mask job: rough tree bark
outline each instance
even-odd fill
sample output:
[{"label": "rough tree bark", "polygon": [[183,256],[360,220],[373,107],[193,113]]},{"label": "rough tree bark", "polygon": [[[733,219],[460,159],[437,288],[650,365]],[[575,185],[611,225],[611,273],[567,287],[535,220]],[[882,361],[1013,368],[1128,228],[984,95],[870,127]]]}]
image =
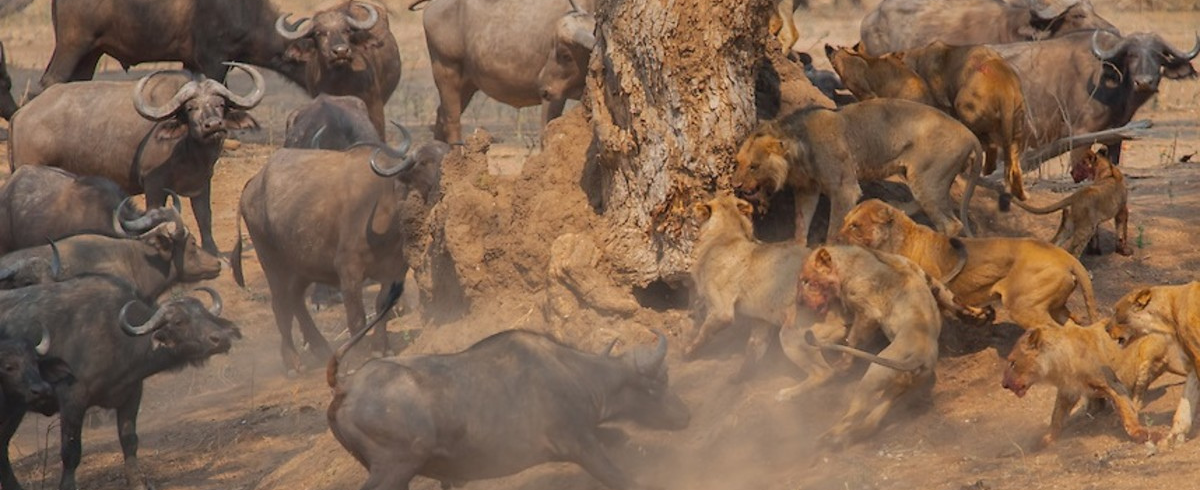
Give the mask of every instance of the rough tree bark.
[{"label": "rough tree bark", "polygon": [[[768,116],[777,111],[780,81],[798,76],[808,88],[812,88],[794,66],[785,71],[780,46],[766,31],[773,0],[604,0],[597,3],[597,41],[587,75],[588,100],[595,139],[595,159],[600,173],[599,208],[610,226],[604,241],[605,254],[622,284],[643,286],[659,279],[676,283],[687,275],[696,228],[690,218],[691,204],[707,199],[716,189],[729,189],[729,178],[738,144],[757,121],[757,113],[764,105]],[[777,100],[765,101],[761,82],[756,96],[756,82],[764,71]],[[809,101],[832,105],[814,89],[802,96]]]}]

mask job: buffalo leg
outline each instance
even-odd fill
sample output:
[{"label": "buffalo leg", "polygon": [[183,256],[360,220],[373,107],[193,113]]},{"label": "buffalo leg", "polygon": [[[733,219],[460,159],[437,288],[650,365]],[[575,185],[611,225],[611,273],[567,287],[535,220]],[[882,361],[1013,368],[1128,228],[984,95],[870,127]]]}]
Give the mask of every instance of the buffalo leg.
[{"label": "buffalo leg", "polygon": [[368,478],[360,490],[408,490],[410,482],[416,474],[417,466],[412,464],[398,464],[391,460],[370,465],[368,469]]},{"label": "buffalo leg", "polygon": [[90,54],[90,47],[93,43],[93,39],[78,39],[71,31],[83,32],[83,29],[72,29],[68,26],[56,26],[56,44],[49,63],[40,81],[40,88],[38,92],[55,84],[69,81],[75,73],[80,61]]},{"label": "buffalo leg", "polygon": [[542,129],[543,131],[550,121],[561,116],[565,106],[566,100],[565,98],[559,98],[556,100],[543,100],[542,105]]},{"label": "buffalo leg", "polygon": [[211,183],[208,183],[197,196],[189,198],[196,219],[201,239],[202,248],[206,251],[215,255],[219,253],[218,249],[213,238],[212,229],[211,188]]},{"label": "buffalo leg", "polygon": [[[385,283],[381,284],[375,302],[375,310],[377,315],[390,315],[381,321],[385,323],[390,320],[392,313],[392,309],[388,303],[388,299],[393,288],[398,288],[397,298],[403,294],[404,286],[404,278],[391,284]],[[375,343],[383,345],[383,356],[389,356],[395,355],[395,351],[391,349],[388,343],[386,325],[375,329]]]},{"label": "buffalo leg", "polygon": [[[289,377],[296,375],[302,368],[298,352],[295,346],[292,333],[292,320],[297,311],[304,308],[303,297],[303,288],[296,279],[278,277],[277,266],[265,261],[262,264],[272,296],[271,303],[273,314],[281,339],[280,349],[283,363]],[[263,251],[259,251],[259,257],[270,257]]]},{"label": "buffalo leg", "polygon": [[123,452],[126,481],[130,489],[143,490],[147,488],[143,474],[138,463],[137,453],[139,441],[136,431],[137,418],[142,394],[142,387],[139,385],[122,405],[117,408],[116,413],[119,441]]},{"label": "buffalo leg", "polygon": [[[362,293],[365,272],[356,269],[361,268],[352,264],[338,263],[340,285],[344,300],[343,304],[346,314],[347,327],[350,333],[354,334],[365,328],[365,312]],[[376,337],[372,350],[372,356],[381,356],[387,348],[385,335],[380,342],[380,337]],[[386,325],[381,325],[377,328],[386,330]]]},{"label": "buffalo leg", "polygon": [[463,77],[459,67],[444,65],[434,62],[433,67],[433,75],[440,100],[434,134],[435,139],[453,144],[462,142],[461,129],[461,116],[477,89],[471,82]]},{"label": "buffalo leg", "polygon": [[25,414],[24,408],[13,403],[6,403],[3,412],[3,422],[0,426],[0,442],[3,452],[0,456],[0,488],[16,490],[22,490],[11,465],[9,454],[9,443],[22,421]]},{"label": "buffalo leg", "polygon": [[99,60],[104,53],[98,49],[89,52],[78,60],[71,77],[71,81],[89,81],[93,79]]},{"label": "buffalo leg", "polygon": [[569,443],[568,447],[573,447],[565,459],[576,463],[591,475],[609,488],[619,490],[630,489],[634,487],[634,482],[618,468],[604,452],[603,447],[592,433],[586,432],[580,435],[577,441]]},{"label": "buffalo leg", "polygon": [[298,305],[295,314],[302,337],[309,346],[309,351],[323,363],[329,359],[332,354],[332,350],[327,341],[321,333],[308,310],[305,306],[302,297],[298,301]]},{"label": "buffalo leg", "polygon": [[61,408],[60,413],[62,473],[59,490],[77,490],[75,474],[81,460],[82,451],[81,436],[83,419],[87,408],[84,404],[76,400],[67,399],[60,397]]}]

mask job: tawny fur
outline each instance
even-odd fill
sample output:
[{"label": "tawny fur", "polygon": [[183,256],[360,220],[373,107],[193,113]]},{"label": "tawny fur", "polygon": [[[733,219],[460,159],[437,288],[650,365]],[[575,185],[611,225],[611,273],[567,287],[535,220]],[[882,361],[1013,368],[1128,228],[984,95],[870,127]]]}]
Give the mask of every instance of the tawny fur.
[{"label": "tawny fur", "polygon": [[848,214],[841,231],[841,238],[850,243],[901,255],[911,259],[931,275],[944,281],[949,289],[965,304],[979,306],[997,301],[1004,306],[1010,319],[1023,328],[1028,329],[1051,323],[1063,324],[1072,316],[1066,305],[1071,294],[1077,288],[1081,291],[1088,313],[1086,321],[1075,318],[1076,323],[1087,324],[1097,318],[1095,295],[1088,272],[1076,258],[1060,248],[1036,239],[999,237],[953,239],[916,223],[903,212],[877,199],[862,202]]},{"label": "tawny fur", "polygon": [[1113,219],[1117,238],[1116,252],[1122,255],[1132,255],[1133,251],[1128,244],[1128,210],[1127,205],[1128,193],[1122,172],[1108,159],[1106,150],[1102,149],[1099,153],[1089,150],[1072,173],[1077,182],[1089,177],[1093,179],[1092,184],[1078,190],[1069,196],[1049,206],[1037,207],[1018,202],[1018,206],[1031,213],[1046,214],[1062,211],[1059,227],[1051,242],[1076,256],[1082,253],[1101,222]]}]

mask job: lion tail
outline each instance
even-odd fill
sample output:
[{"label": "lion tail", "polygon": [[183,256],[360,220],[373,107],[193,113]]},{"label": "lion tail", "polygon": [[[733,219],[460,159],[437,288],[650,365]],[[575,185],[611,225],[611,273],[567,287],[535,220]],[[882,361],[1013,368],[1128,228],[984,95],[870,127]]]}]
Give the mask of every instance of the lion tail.
[{"label": "lion tail", "polygon": [[[1099,318],[1092,281],[1085,267],[1081,264],[1077,258],[1071,256],[1072,260],[1071,271],[1075,278],[1081,291],[1088,313],[1088,317],[1085,325],[1090,324],[1094,321]],[[1070,254],[1064,251],[1064,253]]]},{"label": "lion tail", "polygon": [[1073,204],[1076,194],[1073,194],[1049,206],[1041,207],[1032,206],[1020,201],[1014,201],[1015,204],[1028,212],[1041,215],[1048,214],[1061,210]]},{"label": "lion tail", "polygon": [[959,216],[963,224],[963,232],[968,237],[973,236],[969,219],[969,205],[982,172],[982,167],[986,157],[978,138],[972,137],[973,143],[971,162],[968,166],[968,182],[961,201]]}]

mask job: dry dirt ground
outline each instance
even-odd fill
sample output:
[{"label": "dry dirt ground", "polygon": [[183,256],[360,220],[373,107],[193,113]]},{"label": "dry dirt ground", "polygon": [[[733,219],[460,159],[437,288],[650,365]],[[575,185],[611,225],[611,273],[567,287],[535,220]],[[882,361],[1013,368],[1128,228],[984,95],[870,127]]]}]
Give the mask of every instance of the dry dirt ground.
[{"label": "dry dirt ground", "polygon": [[[944,329],[942,358],[932,396],[897,411],[877,437],[838,453],[825,452],[813,442],[841,413],[855,382],[853,374],[801,401],[782,405],[774,400],[775,391],[794,382],[792,371],[776,358],[760,375],[742,385],[725,382],[738,366],[741,337],[736,331],[719,337],[700,359],[686,364],[671,354],[672,384],[694,410],[691,428],[673,434],[631,429],[628,443],[609,449],[618,463],[650,484],[669,489],[849,489],[1200,488],[1200,443],[1193,442],[1157,455],[1127,439],[1112,414],[1076,417],[1057,445],[1038,452],[1033,445],[1046,428],[1054,395],[1050,388],[1035,388],[1022,400],[999,387],[1004,358],[1019,332],[1012,324],[973,330],[952,323]],[[142,466],[159,489],[202,490],[270,489],[323,490],[357,488],[367,475],[331,437],[323,414],[330,397],[321,369],[287,380],[280,367],[277,333],[269,310],[269,292],[251,253],[248,265],[248,288],[238,288],[227,274],[206,283],[225,294],[227,316],[237,322],[246,336],[229,355],[212,359],[206,366],[151,378],[144,399],[140,426]],[[1200,264],[1200,249],[1194,237],[1196,216],[1200,216],[1200,165],[1178,161],[1200,150],[1200,83],[1164,81],[1161,94],[1138,114],[1156,120],[1150,137],[1126,144],[1125,167],[1131,190],[1131,237],[1137,253],[1129,258],[1111,255],[1083,259],[1093,275],[1103,312],[1133,285],[1192,281]],[[215,237],[226,252],[235,241],[234,214],[240,190],[282,139],[284,115],[304,99],[298,90],[272,77],[270,97],[253,112],[265,129],[241,137],[246,144],[222,157],[214,181]],[[516,297],[514,307],[494,309],[446,324],[423,324],[419,315],[408,313],[388,327],[395,339],[416,339],[408,352],[446,352],[462,348],[494,332],[516,326],[545,328],[540,314]],[[394,7],[392,24],[401,46],[406,73],[388,108],[388,115],[420,129],[431,121],[436,104],[418,15]],[[486,127],[500,137],[486,159],[495,180],[515,179],[536,140],[537,109],[517,111],[477,97],[465,124]],[[43,67],[52,48],[48,0],[38,0],[23,13],[0,21],[0,38],[5,42],[18,93]],[[55,487],[59,476],[57,419],[34,416],[27,419],[10,448],[20,477],[30,489]],[[102,422],[84,432],[84,457],[78,478],[82,489],[122,488],[121,456],[112,422]],[[797,16],[802,36],[796,48],[820,53],[824,43],[853,43],[861,13],[819,4],[814,13]],[[545,465],[508,478],[470,483],[474,489],[590,489],[602,486],[573,465]],[[1153,30],[1187,50],[1200,17],[1194,13],[1105,13],[1124,32]],[[685,310],[663,309],[595,324],[594,329],[645,342],[644,325],[666,327],[676,347],[691,334],[691,322]],[[1167,375],[1157,384],[1143,418],[1150,424],[1167,425],[1181,390],[1181,380]],[[1035,202],[1048,202],[1073,188],[1057,160],[1032,176]],[[1051,236],[1057,217],[1032,218],[1015,213],[992,220],[1042,238]],[[342,311],[334,306],[315,315],[329,338],[345,339]],[[564,158],[558,171],[579,176],[583,162]],[[437,488],[437,482],[418,478],[412,487],[424,490]],[[986,222],[991,200],[975,206]],[[301,12],[309,1],[291,0],[287,6]],[[1103,235],[1111,251],[1113,237],[1110,224]],[[583,346],[594,349],[599,342],[590,335]],[[496,407],[519,416],[522,407]],[[530,227],[560,226],[554,223],[528,223]]]}]

